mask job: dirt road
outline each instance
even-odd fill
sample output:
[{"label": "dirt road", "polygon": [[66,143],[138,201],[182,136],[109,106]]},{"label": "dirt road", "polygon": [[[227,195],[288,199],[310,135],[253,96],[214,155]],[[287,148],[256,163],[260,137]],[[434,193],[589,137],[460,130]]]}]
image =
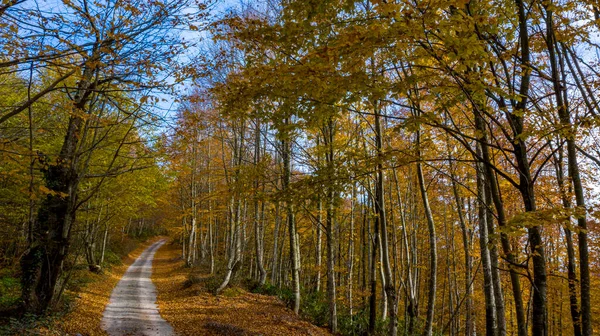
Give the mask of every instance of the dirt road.
[{"label": "dirt road", "polygon": [[105,309],[102,321],[102,329],[112,336],[128,335],[163,336],[174,335],[173,328],[160,316],[156,302],[156,289],[151,280],[153,258],[156,251],[164,244],[166,240],[162,240],[155,243],[143,252],[140,256],[129,268],[112,292],[109,303]]}]

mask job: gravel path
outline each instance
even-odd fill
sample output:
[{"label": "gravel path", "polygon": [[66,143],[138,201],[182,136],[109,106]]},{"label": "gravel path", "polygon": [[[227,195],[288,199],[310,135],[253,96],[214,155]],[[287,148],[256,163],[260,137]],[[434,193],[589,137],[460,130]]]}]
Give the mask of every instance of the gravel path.
[{"label": "gravel path", "polygon": [[111,294],[109,303],[105,309],[101,326],[111,336],[131,335],[158,336],[165,336],[174,335],[173,328],[160,316],[156,302],[156,289],[151,280],[153,258],[156,251],[164,244],[166,240],[162,240],[155,243],[145,250],[128,269]]}]

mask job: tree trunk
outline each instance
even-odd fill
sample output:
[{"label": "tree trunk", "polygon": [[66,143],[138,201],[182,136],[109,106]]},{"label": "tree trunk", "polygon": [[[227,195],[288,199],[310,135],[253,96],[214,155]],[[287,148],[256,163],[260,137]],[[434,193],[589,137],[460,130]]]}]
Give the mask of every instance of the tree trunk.
[{"label": "tree trunk", "polygon": [[[211,199],[212,195],[212,181],[211,162],[212,158],[211,153],[211,142],[209,138],[208,142],[207,167],[207,190],[209,198],[208,201],[208,233],[207,231],[208,239],[209,258],[210,268],[210,275],[214,274],[215,260],[214,252],[215,246],[214,236],[213,232],[219,230],[214,230],[213,225],[216,223],[213,223],[213,200]],[[218,220],[215,216],[214,221]]]},{"label": "tree trunk", "polygon": [[196,232],[196,219],[194,215],[192,215],[191,227],[188,239],[188,249],[187,262],[187,266],[191,267],[194,263],[195,251],[194,245]]},{"label": "tree trunk", "polygon": [[452,180],[453,191],[455,198],[459,220],[462,236],[464,254],[465,280],[465,320],[466,324],[465,329],[465,335],[475,335],[475,324],[474,315],[472,310],[473,300],[473,289],[471,280],[472,272],[472,260],[470,252],[470,248],[469,233],[463,211],[463,207],[464,205],[459,193],[458,186],[453,175]]},{"label": "tree trunk", "polygon": [[317,270],[316,279],[316,291],[320,293],[321,287],[321,278],[322,256],[322,226],[323,228],[322,202],[320,192],[319,194],[317,204],[317,216],[316,237],[316,266]]},{"label": "tree trunk", "polygon": [[104,233],[102,246],[101,253],[100,264],[102,265],[104,261],[105,252],[108,238],[108,230],[109,228],[107,223],[105,223],[105,228]]},{"label": "tree trunk", "polygon": [[[362,225],[361,226],[361,278],[361,289],[363,293],[367,293],[367,280],[368,258],[368,245],[367,230],[368,222],[367,218],[368,212],[368,207],[367,205],[368,199],[365,194],[363,197],[363,202],[361,205]],[[365,295],[363,295],[363,307],[367,304]]]},{"label": "tree trunk", "polygon": [[280,202],[276,202],[275,207],[275,225],[273,235],[273,251],[272,260],[271,277],[271,281],[274,285],[278,282],[276,280],[278,273],[278,253],[279,251],[278,246],[278,242],[280,226],[281,221],[280,218]]},{"label": "tree trunk", "polygon": [[334,213],[333,196],[331,192],[328,192],[327,203],[326,225],[327,259],[327,293],[329,308],[329,325],[332,333],[337,333],[337,304],[336,291],[335,268],[335,254],[334,250],[335,246],[335,241],[333,229],[334,223]]},{"label": "tree trunk", "polygon": [[376,273],[377,265],[377,252],[379,248],[380,243],[379,242],[379,221],[374,221],[374,227],[372,231],[371,249],[370,264],[370,278],[369,317],[369,334],[372,335],[375,333],[376,318],[377,304],[377,277]]},{"label": "tree trunk", "polygon": [[[486,187],[487,192],[486,199],[492,201],[496,210],[498,224],[500,228],[506,227],[506,217],[503,202],[499,192],[495,173],[492,168],[492,163],[489,151],[486,128],[478,107],[476,106],[474,110],[475,124],[476,128],[480,133],[479,143],[481,150],[481,157],[484,168]],[[501,244],[505,257],[509,264],[508,266],[511,280],[512,290],[518,329],[518,336],[527,336],[524,307],[521,290],[519,275],[515,269],[517,262],[508,237],[505,231],[500,233]],[[503,313],[504,307],[500,288],[500,279],[497,266],[498,259],[494,249],[495,243],[490,250],[490,258],[492,266],[492,273],[494,284],[494,290],[497,318],[498,335],[502,336],[506,335],[506,324]],[[488,218],[487,222],[489,235],[493,235],[492,214],[489,210],[487,212]]]},{"label": "tree trunk", "polygon": [[335,248],[336,244],[334,231],[335,213],[335,197],[336,195],[334,183],[335,183],[334,176],[334,153],[333,149],[334,133],[334,128],[333,119],[330,117],[324,127],[323,132],[324,145],[326,146],[326,170],[327,182],[326,188],[327,192],[326,197],[326,231],[327,253],[327,293],[329,309],[329,325],[332,333],[337,333],[337,307],[335,269]]},{"label": "tree trunk", "polygon": [[[465,335],[470,336],[475,334],[475,321],[472,309],[473,303],[473,288],[471,279],[472,267],[472,259],[470,251],[469,230],[468,230],[464,213],[464,205],[462,197],[460,195],[457,181],[457,177],[455,173],[453,159],[449,141],[447,141],[447,148],[449,160],[449,170],[451,179],[452,189],[454,197],[461,230],[463,245],[464,256],[465,278]],[[489,261],[489,253],[488,255],[488,263]]]},{"label": "tree trunk", "polygon": [[44,173],[46,187],[54,193],[48,194],[40,206],[33,232],[33,240],[27,252],[22,256],[21,263],[22,275],[21,279],[23,300],[26,311],[34,313],[42,313],[55,303],[56,293],[55,289],[61,275],[64,261],[67,255],[70,245],[71,229],[76,217],[76,206],[79,177],[76,167],[76,150],[83,121],[81,118],[72,116],[69,120],[69,124],[63,145],[56,164],[50,165]]},{"label": "tree trunk", "polygon": [[423,205],[428,225],[430,254],[430,274],[428,288],[429,293],[428,296],[427,315],[424,335],[429,336],[433,336],[433,322],[435,306],[436,292],[437,264],[437,249],[435,224],[429,203],[421,162],[420,141],[420,131],[417,131],[416,140],[418,155],[417,169],[418,181],[422,198]]},{"label": "tree trunk", "polygon": [[389,319],[389,327],[388,334],[391,336],[397,335],[398,324],[397,317],[397,297],[396,290],[392,275],[392,270],[390,265],[388,236],[385,205],[384,194],[384,181],[382,157],[382,128],[379,111],[375,112],[375,139],[378,159],[377,162],[377,174],[375,192],[375,209],[376,219],[381,229],[381,251],[382,267],[384,283],[384,289],[387,301],[387,308]]},{"label": "tree trunk", "polygon": [[[589,258],[587,235],[586,204],[578,166],[575,139],[575,130],[572,124],[568,107],[568,100],[563,98],[563,90],[566,99],[566,87],[562,88],[558,63],[557,60],[557,54],[560,49],[556,48],[556,41],[553,22],[553,14],[552,10],[546,7],[547,16],[546,21],[547,36],[546,38],[549,54],[554,92],[560,122],[566,131],[567,152],[568,162],[568,170],[572,183],[577,207],[581,209],[582,213],[577,216],[577,221],[579,229],[578,235],[579,245],[580,269],[581,313],[581,334],[586,336],[592,335],[590,289]],[[574,319],[575,336],[579,333],[578,326]],[[570,240],[570,232],[566,233],[567,239]],[[572,317],[576,313],[572,311]]]},{"label": "tree trunk", "polygon": [[[567,247],[567,270],[571,319],[573,324],[574,336],[582,336],[579,307],[578,304],[576,282],[577,282],[575,254],[572,237],[572,233],[568,225],[563,228],[565,235]],[[563,147],[560,145],[554,159],[554,163],[556,172],[557,183],[559,188],[562,202],[564,207],[567,209],[571,208],[571,203],[567,195],[562,164],[563,160]],[[571,217],[569,217],[569,221],[571,221]]]},{"label": "tree trunk", "polygon": [[95,272],[99,271],[95,256],[95,240],[96,222],[87,220],[86,223],[86,231],[84,240],[85,248],[85,254],[86,260],[88,267],[89,272]]},{"label": "tree trunk", "polygon": [[76,92],[73,99],[75,113],[70,115],[64,140],[59,154],[55,161],[43,170],[46,187],[52,192],[48,194],[40,206],[37,216],[29,249],[25,252],[20,262],[22,272],[21,279],[23,303],[26,311],[34,313],[43,313],[56,302],[57,296],[56,286],[61,276],[64,262],[69,250],[72,227],[76,219],[76,208],[80,178],[80,173],[77,168],[78,164],[77,148],[81,140],[84,124],[84,119],[78,113],[83,112],[87,102],[93,92],[93,85],[92,80],[95,70],[89,67],[83,67],[82,78],[78,83]]},{"label": "tree trunk", "polygon": [[478,213],[480,248],[481,261],[483,270],[484,286],[483,286],[485,301],[486,336],[497,336],[497,329],[496,308],[492,275],[492,271],[490,257],[488,231],[487,215],[488,209],[487,210],[489,200],[486,198],[485,185],[483,174],[483,168],[479,162],[476,167],[477,181]]},{"label": "tree trunk", "polygon": [[[264,267],[263,260],[264,255],[263,250],[264,244],[261,225],[262,225],[259,215],[259,200],[257,196],[259,193],[259,181],[257,176],[254,186],[255,187],[254,208],[255,249],[257,266],[259,273],[259,285],[261,286],[265,285],[267,273]],[[254,166],[257,171],[260,160],[261,149],[260,146],[261,142],[260,135],[261,130],[260,127],[260,122],[257,118],[256,122]]]},{"label": "tree trunk", "polygon": [[348,252],[347,273],[348,271],[347,280],[347,296],[349,307],[349,315],[352,316],[353,314],[353,281],[354,259],[354,237],[355,217],[356,189],[356,184],[357,183],[353,182],[352,187],[351,197],[350,220],[350,236],[348,246]]},{"label": "tree trunk", "polygon": [[[292,196],[290,192],[290,185],[292,169],[291,160],[291,143],[290,134],[286,133],[282,142],[282,156],[284,169],[283,182],[283,189],[287,198],[286,201],[287,219],[290,248],[290,257],[292,276],[292,288],[294,295],[294,304],[293,309],[296,314],[298,314],[300,309],[300,301],[301,297],[299,271],[300,265],[296,226],[294,212],[294,208],[292,202]],[[287,117],[284,122],[285,125],[289,125],[289,117]]]},{"label": "tree trunk", "polygon": [[[235,169],[234,177],[233,178],[235,186],[233,186],[234,194],[232,204],[233,208],[233,219],[231,220],[230,231],[231,238],[230,241],[229,258],[227,270],[225,277],[221,285],[217,288],[216,293],[220,293],[229,283],[237,271],[241,266],[242,240],[241,211],[241,201],[239,191],[237,189],[237,185],[240,179],[240,169]],[[240,126],[239,137],[235,135],[233,148],[234,156],[233,160],[238,167],[240,167],[242,162],[245,128],[245,124],[243,121]]]},{"label": "tree trunk", "polygon": [[[523,137],[524,129],[524,120],[523,113],[527,106],[529,93],[531,70],[529,66],[530,60],[529,27],[524,0],[515,0],[518,18],[520,50],[520,60],[522,64],[520,87],[517,91],[521,99],[515,104],[513,113],[507,113],[513,129],[513,152],[517,165],[519,180],[519,191],[522,197],[524,206],[526,212],[536,212],[534,185],[531,175],[527,150],[527,146]],[[547,280],[545,255],[540,226],[536,225],[528,228],[528,237],[531,256],[533,263],[532,336],[547,336],[547,309],[546,305],[547,295]]]},{"label": "tree trunk", "polygon": [[409,240],[407,230],[407,225],[406,214],[403,200],[401,198],[399,183],[396,169],[392,169],[396,190],[400,216],[403,247],[406,262],[405,265],[406,274],[404,282],[406,297],[406,314],[408,321],[405,323],[406,331],[411,336],[414,332],[414,328],[416,320],[418,316],[418,301],[416,297],[416,287],[413,280],[413,268],[414,266],[412,262],[413,254],[409,246]]}]

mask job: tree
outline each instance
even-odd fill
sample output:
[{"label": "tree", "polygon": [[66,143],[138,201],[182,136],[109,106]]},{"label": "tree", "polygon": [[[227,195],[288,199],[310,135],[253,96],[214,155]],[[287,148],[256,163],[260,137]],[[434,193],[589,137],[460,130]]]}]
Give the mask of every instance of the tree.
[{"label": "tree", "polygon": [[[96,133],[90,121],[101,116],[106,106],[111,106],[118,110],[125,109],[127,100],[117,96],[115,92],[143,92],[150,88],[160,86],[158,78],[152,76],[152,71],[161,71],[170,59],[182,51],[181,47],[170,48],[173,36],[157,33],[166,25],[177,24],[176,15],[186,5],[180,2],[144,4],[137,6],[123,6],[119,3],[114,3],[109,6],[93,5],[85,1],[80,3],[65,3],[62,8],[65,21],[78,22],[64,31],[59,20],[56,27],[47,26],[43,29],[56,29],[66,35],[56,37],[57,42],[71,45],[78,53],[66,58],[66,67],[77,74],[74,86],[64,88],[65,99],[62,107],[69,113],[63,142],[56,158],[48,161],[44,171],[45,186],[49,192],[39,208],[32,241],[28,250],[21,260],[23,297],[27,310],[41,313],[56,302],[64,262],[69,252],[73,227],[80,207],[92,195],[80,196],[80,186],[87,173],[89,163],[85,158],[89,143],[94,150]],[[119,173],[114,164],[123,145],[117,149],[105,174],[92,190],[98,190],[107,176]],[[137,106],[126,120],[130,123],[130,131],[143,111],[142,105]],[[141,97],[139,102],[144,103],[148,97]],[[79,61],[72,64],[71,58]]]}]

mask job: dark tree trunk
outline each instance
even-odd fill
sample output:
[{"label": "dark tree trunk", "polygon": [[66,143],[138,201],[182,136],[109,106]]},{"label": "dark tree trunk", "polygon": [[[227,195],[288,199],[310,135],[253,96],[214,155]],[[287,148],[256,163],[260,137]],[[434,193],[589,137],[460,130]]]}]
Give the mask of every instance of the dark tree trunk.
[{"label": "dark tree trunk", "polygon": [[43,313],[56,302],[56,287],[61,275],[70,244],[71,227],[75,220],[75,206],[79,179],[75,167],[75,149],[79,137],[82,119],[71,117],[59,159],[55,164],[50,165],[44,173],[46,187],[53,192],[48,194],[39,209],[33,232],[33,240],[30,248],[21,259],[22,278],[22,296],[26,311],[36,313]]},{"label": "dark tree trunk", "polygon": [[[527,150],[527,146],[523,137],[524,129],[524,120],[523,113],[527,107],[531,75],[530,60],[529,28],[526,5],[523,0],[514,0],[517,8],[520,49],[520,60],[523,66],[520,74],[521,78],[518,93],[521,99],[513,105],[514,111],[507,113],[513,132],[513,151],[519,176],[519,190],[521,194],[526,212],[536,212],[534,185],[531,175]],[[546,261],[540,226],[536,225],[528,228],[528,237],[531,256],[533,263],[533,286],[532,309],[532,336],[547,336],[547,309],[546,305],[547,291]]]},{"label": "dark tree trunk", "polygon": [[[585,211],[585,200],[578,167],[575,139],[575,130],[571,122],[566,92],[566,88],[561,83],[561,79],[557,57],[560,58],[560,49],[556,47],[556,40],[554,30],[552,10],[546,7],[546,38],[550,61],[554,93],[560,122],[566,131],[568,170],[572,182],[577,207]],[[577,336],[582,334],[587,336],[592,335],[590,290],[589,257],[587,242],[587,222],[585,212],[577,217],[578,226],[580,230],[578,234],[579,244],[580,270],[581,310],[581,327],[579,323],[579,313],[577,309],[577,298],[573,296],[573,281],[575,277],[574,254],[570,229],[564,228],[568,246],[569,265],[568,269],[572,320],[574,325],[574,334]],[[570,202],[563,196],[565,206],[570,206]],[[564,81],[564,62],[560,62]],[[594,6],[596,16],[598,12]],[[562,175],[559,183],[562,183]]]},{"label": "dark tree trunk", "polygon": [[[77,148],[83,132],[84,119],[75,112],[69,119],[67,130],[60,152],[56,160],[43,171],[46,188],[51,191],[46,197],[39,208],[30,247],[20,260],[22,274],[21,279],[23,303],[26,311],[34,313],[43,313],[56,302],[58,298],[56,290],[70,246],[71,229],[76,217],[76,210],[79,175],[77,169]],[[84,68],[82,79],[78,84],[77,90],[73,100],[73,109],[82,114],[90,96],[94,91],[95,85],[91,82],[94,72],[93,68]],[[92,60],[97,58],[92,56]]]},{"label": "dark tree trunk", "polygon": [[384,180],[382,159],[382,128],[379,111],[375,112],[375,139],[378,158],[375,191],[374,211],[376,215],[376,221],[381,229],[381,254],[383,279],[385,280],[384,290],[387,298],[387,310],[389,318],[389,327],[388,334],[391,336],[397,335],[398,324],[397,317],[397,295],[396,290],[392,276],[392,271],[390,263],[387,225],[384,195]]},{"label": "dark tree trunk", "polygon": [[490,259],[489,242],[489,238],[487,224],[487,209],[489,201],[486,198],[483,169],[479,163],[477,169],[477,195],[479,199],[478,204],[478,214],[480,246],[480,251],[484,284],[483,288],[485,300],[485,314],[486,336],[496,336],[497,326],[496,309],[493,282],[492,277],[492,268]]}]

